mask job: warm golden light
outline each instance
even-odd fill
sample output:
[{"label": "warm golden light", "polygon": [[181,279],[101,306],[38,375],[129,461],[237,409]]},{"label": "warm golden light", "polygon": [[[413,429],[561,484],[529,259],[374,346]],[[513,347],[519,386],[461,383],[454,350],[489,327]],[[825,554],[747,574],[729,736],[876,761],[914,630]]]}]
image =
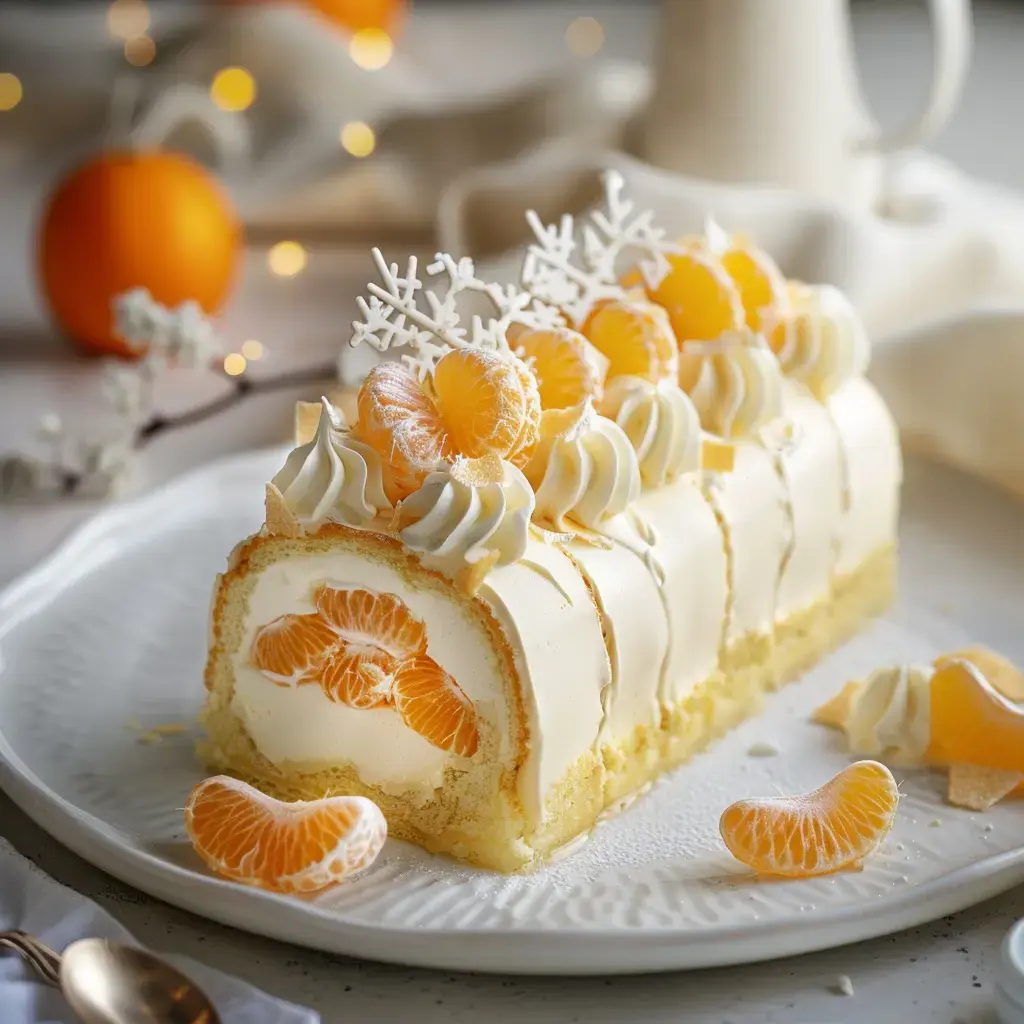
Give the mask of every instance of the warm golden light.
[{"label": "warm golden light", "polygon": [[349,44],[349,53],[353,61],[361,68],[368,70],[377,70],[387,65],[391,59],[394,51],[393,41],[387,32],[379,28],[367,28],[357,31],[352,37]]},{"label": "warm golden light", "polygon": [[18,77],[10,73],[0,73],[0,111],[9,111],[15,108],[21,100],[23,95],[22,85]]},{"label": "warm golden light", "polygon": [[256,84],[251,74],[242,67],[230,67],[219,70],[211,83],[211,98],[220,109],[230,112],[238,112],[246,110],[254,102],[256,94]]},{"label": "warm golden light", "polygon": [[107,16],[107,24],[109,33],[115,37],[127,40],[144,35],[150,26],[151,21],[149,11],[144,0],[113,0],[108,9]]},{"label": "warm golden light", "polygon": [[156,48],[153,39],[145,35],[141,35],[126,40],[124,46],[126,60],[134,66],[139,67],[145,66],[152,62],[156,54]]},{"label": "warm golden light", "polygon": [[592,56],[599,52],[603,46],[605,37],[604,28],[598,20],[592,17],[581,17],[573,20],[567,28],[565,36],[566,46],[571,53],[577,56]]},{"label": "warm golden light", "polygon": [[306,266],[307,258],[305,250],[299,243],[292,241],[283,241],[273,245],[268,254],[268,264],[271,272],[279,276],[291,277],[299,274]]},{"label": "warm golden light", "polygon": [[257,340],[246,340],[241,347],[241,353],[247,360],[254,361],[259,360],[262,356],[264,352],[263,345]]},{"label": "warm golden light", "polygon": [[247,364],[246,358],[242,355],[238,353],[230,353],[224,358],[223,367],[226,374],[233,376],[238,376],[245,372]]},{"label": "warm golden light", "polygon": [[364,122],[352,122],[343,126],[340,135],[341,146],[352,156],[361,158],[368,156],[374,151],[376,144],[376,138],[373,129]]}]

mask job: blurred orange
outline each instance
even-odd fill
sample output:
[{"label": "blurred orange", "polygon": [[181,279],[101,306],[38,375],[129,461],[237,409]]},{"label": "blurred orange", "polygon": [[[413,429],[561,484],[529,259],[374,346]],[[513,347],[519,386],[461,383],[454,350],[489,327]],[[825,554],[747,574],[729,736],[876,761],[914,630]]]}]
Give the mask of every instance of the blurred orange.
[{"label": "blurred orange", "polygon": [[307,0],[308,5],[319,11],[330,20],[348,30],[353,32],[368,28],[379,28],[392,32],[396,30],[406,7],[405,0]]},{"label": "blurred orange", "polygon": [[226,193],[204,167],[180,154],[155,150],[102,153],[77,169],[56,188],[44,213],[38,241],[38,274],[53,316],[72,340],[89,353],[132,354],[113,332],[112,299],[135,287],[145,287],[157,301],[170,308],[192,298],[209,314],[217,313],[227,296],[241,256],[242,232]]}]

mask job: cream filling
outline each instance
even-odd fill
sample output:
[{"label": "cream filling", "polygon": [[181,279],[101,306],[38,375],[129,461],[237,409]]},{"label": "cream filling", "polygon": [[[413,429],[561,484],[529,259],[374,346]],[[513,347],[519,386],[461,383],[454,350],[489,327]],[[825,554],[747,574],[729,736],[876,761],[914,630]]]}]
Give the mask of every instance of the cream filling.
[{"label": "cream filling", "polygon": [[529,728],[528,756],[519,776],[519,795],[530,818],[542,821],[547,796],[582,756],[594,748],[602,725],[605,690],[611,683],[611,671],[602,635],[599,614],[581,576],[568,556],[553,546],[531,538],[524,559],[489,573],[476,595],[490,605],[512,647],[523,688]]},{"label": "cream filling", "polygon": [[791,438],[779,451],[778,462],[788,495],[792,540],[780,581],[776,607],[776,620],[781,621],[829,597],[844,506],[844,478],[841,448],[838,433],[827,410],[799,385],[786,380],[784,395],[784,415],[791,428]]},{"label": "cream filling", "polygon": [[874,552],[895,542],[897,534],[902,465],[897,428],[889,411],[873,386],[864,379],[855,378],[848,381],[829,397],[825,406],[839,435],[846,470],[847,488],[847,505],[839,534],[837,571],[841,576],[851,573]]},{"label": "cream filling", "polygon": [[730,611],[724,637],[726,649],[750,635],[772,636],[774,628],[780,569],[789,544],[788,493],[776,469],[774,454],[754,442],[737,442],[732,473],[707,474],[706,485],[708,496],[724,521],[729,559]]},{"label": "cream filling", "polygon": [[451,674],[475,705],[479,715],[496,726],[502,741],[498,756],[506,762],[511,756],[505,687],[485,632],[454,601],[436,592],[411,588],[392,567],[345,550],[284,558],[263,570],[249,599],[243,643],[234,657],[235,686],[232,706],[261,754],[277,766],[316,771],[350,763],[364,781],[389,791],[428,790],[441,786],[445,767],[463,760],[434,746],[406,726],[393,708],[354,709],[330,700],[317,683],[281,687],[264,676],[250,661],[250,650],[257,630],[282,614],[315,612],[311,597],[314,586],[325,581],[340,586],[364,586],[382,593],[397,593],[413,613],[426,624],[429,655]]}]

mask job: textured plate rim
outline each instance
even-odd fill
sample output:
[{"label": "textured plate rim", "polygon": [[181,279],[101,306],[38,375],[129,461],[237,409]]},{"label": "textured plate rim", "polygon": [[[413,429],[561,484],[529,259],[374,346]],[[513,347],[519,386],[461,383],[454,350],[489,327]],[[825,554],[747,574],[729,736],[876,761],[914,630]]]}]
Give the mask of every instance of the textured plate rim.
[{"label": "textured plate rim", "polygon": [[[430,968],[525,974],[569,975],[618,974],[723,966],[768,960],[846,945],[919,925],[993,897],[1024,880],[1024,848],[993,855],[868,904],[825,909],[819,915],[793,914],[763,922],[696,929],[672,927],[616,928],[406,928],[368,923],[304,902],[232,883],[167,861],[131,843],[129,836],[59,796],[28,768],[11,746],[0,722],[0,784],[16,804],[40,827],[91,864],[155,897],[209,919],[271,938],[340,954]],[[0,640],[82,576],[120,554],[99,542],[120,528],[159,514],[173,494],[216,482],[225,469],[263,463],[282,449],[276,448],[225,457],[187,473],[140,497],[103,509],[69,535],[47,558],[0,592]]]}]

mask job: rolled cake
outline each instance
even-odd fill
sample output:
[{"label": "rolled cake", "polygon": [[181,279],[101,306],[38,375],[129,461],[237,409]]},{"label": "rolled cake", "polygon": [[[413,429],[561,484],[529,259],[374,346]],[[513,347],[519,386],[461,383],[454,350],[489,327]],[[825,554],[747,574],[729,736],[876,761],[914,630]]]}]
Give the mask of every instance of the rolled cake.
[{"label": "rolled cake", "polygon": [[[655,306],[673,272],[660,257],[694,250],[624,230],[607,239],[612,258],[576,270],[588,287],[575,296],[527,261],[527,293],[476,282],[471,265],[443,258],[430,270],[449,279],[446,297],[416,304],[416,265],[403,277],[377,257],[384,285],[371,287],[352,340],[411,349],[407,364],[383,363],[366,378],[356,421],[348,425],[326,399],[266,492],[266,526],[235,549],[213,595],[203,755],[209,764],[285,799],[351,793],[369,796],[383,809],[392,836],[502,872],[530,866],[593,825],[603,810],[686,759],[758,708],[763,694],[796,675],[885,607],[892,597],[901,466],[896,430],[883,403],[863,377],[868,348],[852,308],[830,289],[784,285],[773,290],[775,309],[761,308],[711,337],[678,339],[687,323],[670,302]],[[624,292],[613,275],[624,237],[651,264],[644,292]],[[492,300],[498,316],[460,327],[453,300],[468,289]],[[701,250],[699,263],[725,267],[720,241]],[[617,331],[608,334],[594,311],[615,308]],[[664,339],[691,363],[658,357]],[[609,210],[621,186],[610,179]],[[776,275],[764,254],[749,251]]]}]

